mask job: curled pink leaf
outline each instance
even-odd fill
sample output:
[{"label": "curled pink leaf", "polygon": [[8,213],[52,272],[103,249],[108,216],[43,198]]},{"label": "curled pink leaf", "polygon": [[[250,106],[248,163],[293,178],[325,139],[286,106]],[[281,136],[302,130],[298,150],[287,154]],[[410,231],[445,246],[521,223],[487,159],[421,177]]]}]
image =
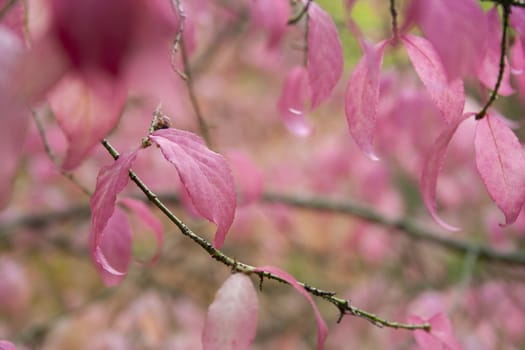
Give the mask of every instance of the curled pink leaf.
[{"label": "curled pink leaf", "polygon": [[142,201],[136,199],[130,198],[120,198],[119,203],[123,205],[127,208],[131,210],[133,214],[149,228],[152,232],[156,240],[157,246],[155,253],[150,260],[151,263],[156,263],[161,254],[164,240],[164,230],[163,226],[161,222],[152,212],[149,206],[148,206]]},{"label": "curled pink leaf", "polygon": [[16,350],[16,348],[14,344],[8,341],[4,340],[0,340],[0,350]]},{"label": "curled pink leaf", "polygon": [[223,156],[208,149],[200,137],[190,132],[170,128],[155,131],[149,138],[159,146],[165,158],[176,167],[180,178],[195,207],[200,214],[217,225],[214,241],[214,246],[220,248],[223,244],[227,233],[233,221],[236,207],[236,200],[235,187],[232,175],[226,161]]},{"label": "curled pink leaf", "polygon": [[427,322],[431,325],[431,331],[429,332],[422,330],[415,330],[413,334],[417,343],[422,350],[461,350],[462,348],[459,342],[454,337],[451,324],[448,318],[443,313],[439,313],[427,320],[424,320],[417,316],[413,316],[409,317],[409,323],[420,324]]},{"label": "curled pink leaf", "polygon": [[117,123],[125,101],[125,91],[110,81],[101,76],[91,75],[89,84],[81,76],[70,75],[62,80],[50,96],[50,103],[59,123],[69,142],[67,154],[62,166],[65,170],[70,170],[78,166],[87,156],[94,146],[112,130]]},{"label": "curled pink leaf", "polygon": [[318,309],[310,294],[301,286],[293,276],[286,272],[275,267],[269,266],[262,266],[255,269],[256,272],[267,272],[276,275],[284,280],[292,286],[309,301],[313,309],[316,318],[317,324],[318,339],[317,344],[317,349],[322,350],[327,336],[328,330],[327,326]]},{"label": "curled pink leaf", "polygon": [[308,12],[309,19],[307,45],[308,43],[307,66],[311,98],[311,106],[313,109],[327,98],[341,77],[343,68],[343,54],[342,47],[337,29],[331,17],[320,7],[316,3],[312,2],[309,7]]},{"label": "curled pink leaf", "polygon": [[408,34],[401,38],[406,48],[409,57],[418,75],[425,86],[432,100],[436,105],[446,122],[449,123],[456,119],[461,117],[464,107],[465,97],[462,79],[457,78],[451,81],[448,80],[442,62],[432,46],[432,44],[424,38]]},{"label": "curled pink leaf", "polygon": [[[126,231],[125,224],[126,218],[122,219],[121,215],[113,219],[114,214],[117,194],[123,190],[129,181],[128,173],[136,157],[138,150],[134,150],[123,154],[112,164],[102,168],[98,175],[95,191],[92,196],[90,202],[91,213],[90,244],[90,252],[97,267],[107,272],[116,276],[122,275],[125,271],[119,270],[119,266],[111,266],[112,261],[110,257],[105,256],[106,251],[103,247],[104,238],[109,220],[113,221],[109,229],[112,233],[116,231],[121,232]],[[111,282],[110,279],[105,279],[105,272],[102,276],[105,282]],[[124,249],[117,248],[119,251]],[[109,246],[114,243],[108,243]],[[119,281],[117,276],[116,280]]]},{"label": "curled pink leaf", "polygon": [[354,69],[347,84],[345,95],[345,112],[350,131],[357,144],[364,153],[370,158],[374,160],[380,159],[374,153],[373,144],[379,100],[380,72],[383,56],[385,46],[387,42],[383,41],[374,46],[363,43],[365,51],[363,56]]},{"label": "curled pink leaf", "polygon": [[302,66],[296,66],[290,70],[286,78],[280,98],[277,106],[280,114],[285,124],[289,131],[298,136],[307,136],[311,134],[312,130],[310,126],[308,125],[304,115],[304,109],[308,91],[308,79],[306,69]]},{"label": "curled pink leaf", "polygon": [[446,126],[435,142],[429,154],[425,159],[420,180],[420,188],[424,202],[433,219],[444,228],[451,231],[457,231],[460,229],[450,225],[443,221],[438,215],[436,209],[436,192],[438,175],[443,165],[446,151],[452,137],[461,123],[463,121],[472,114],[464,114],[464,115]]},{"label": "curled pink leaf", "polygon": [[254,339],[256,331],[258,312],[258,302],[256,292],[249,277],[241,273],[235,273],[227,279],[218,291],[213,302],[209,307],[202,336],[202,340],[203,350],[214,350],[218,349],[239,350],[248,350]]},{"label": "curled pink leaf", "polygon": [[513,223],[517,218],[520,212],[525,199],[525,156],[521,145],[517,137],[503,121],[491,115],[487,115],[483,119],[479,121],[476,128],[475,141],[476,165],[479,173],[491,198],[502,211],[506,217],[505,225]]}]

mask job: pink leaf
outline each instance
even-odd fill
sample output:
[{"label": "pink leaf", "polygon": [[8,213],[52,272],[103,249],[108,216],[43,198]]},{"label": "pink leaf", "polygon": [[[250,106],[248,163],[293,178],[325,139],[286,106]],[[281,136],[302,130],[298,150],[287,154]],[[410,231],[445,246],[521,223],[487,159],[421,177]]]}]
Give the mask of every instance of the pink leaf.
[{"label": "pink leaf", "polygon": [[467,117],[471,116],[471,114],[464,114],[462,117],[448,124],[438,137],[424,163],[420,183],[420,188],[424,202],[431,215],[436,222],[447,230],[454,231],[460,230],[459,229],[444,222],[438,215],[436,211],[436,192],[438,175],[443,165],[446,151],[452,137],[459,126]]},{"label": "pink leaf", "polygon": [[[478,69],[478,77],[483,84],[489,89],[494,89],[499,72],[499,68],[501,51],[501,34],[502,30],[497,7],[492,7],[494,8],[487,13],[488,30],[487,41],[487,50],[483,60]],[[498,91],[499,95],[507,96],[513,93],[513,90],[510,84],[510,74],[508,61],[505,59],[505,68],[502,81]]]},{"label": "pink leaf", "polygon": [[463,86],[461,79],[456,79],[449,82],[446,76],[442,63],[430,42],[423,38],[408,34],[402,38],[404,44],[410,59],[418,75],[425,86],[432,100],[436,105],[447,123],[449,123],[461,117],[465,101],[465,96]]},{"label": "pink leaf", "polygon": [[234,219],[236,204],[236,198],[234,181],[226,161],[223,156],[208,149],[200,137],[190,132],[170,128],[155,131],[149,138],[159,146],[165,158],[175,166],[178,172],[179,176],[195,207],[200,214],[217,225],[214,243],[215,247],[220,248],[223,244],[227,233]]},{"label": "pink leaf", "polygon": [[241,273],[235,273],[227,279],[218,291],[213,302],[209,307],[202,337],[203,350],[214,350],[218,349],[229,350],[248,350],[253,341],[256,331],[258,311],[258,302],[256,293],[252,283],[249,277]]},{"label": "pink leaf", "polygon": [[312,129],[307,123],[304,116],[304,109],[308,91],[308,81],[307,72],[303,66],[296,66],[290,70],[286,78],[282,92],[277,106],[280,114],[283,119],[285,124],[289,131],[298,136],[307,136],[311,134]]},{"label": "pink leaf", "polygon": [[479,121],[476,129],[475,142],[476,163],[477,169],[491,197],[496,204],[503,212],[506,220],[505,225],[513,223],[519,214],[525,198],[525,156],[521,144],[516,136],[505,123],[496,117],[489,115]]},{"label": "pink leaf", "polygon": [[287,27],[287,22],[290,15],[290,6],[286,1],[280,0],[253,0],[251,3],[251,14],[255,25],[265,30],[268,34],[268,47],[274,47],[279,44],[284,34]]},{"label": "pink leaf", "polygon": [[157,245],[156,252],[149,262],[154,263],[157,261],[161,254],[164,240],[164,230],[163,226],[161,222],[152,212],[150,208],[142,201],[136,199],[130,198],[122,198],[118,201],[120,203],[132,211],[147,227],[151,229],[155,237]]},{"label": "pink leaf", "polygon": [[413,333],[417,343],[422,350],[461,350],[462,348],[458,341],[455,339],[449,319],[442,313],[438,313],[428,320],[426,321],[416,316],[409,317],[409,323],[420,324],[427,322],[432,326],[430,333],[424,330],[415,330]]},{"label": "pink leaf", "polygon": [[0,340],[0,350],[16,350],[16,348],[14,344],[8,341],[4,340]]},{"label": "pink leaf", "polygon": [[286,272],[275,267],[269,266],[263,266],[255,269],[256,272],[267,272],[276,275],[284,280],[292,286],[309,301],[314,311],[317,323],[318,340],[317,345],[317,350],[323,350],[328,331],[327,326],[310,294],[301,286],[293,276]]},{"label": "pink leaf", "polygon": [[307,64],[309,83],[311,95],[311,107],[314,108],[327,98],[339,80],[341,76],[343,68],[343,55],[342,48],[337,29],[331,17],[321,8],[317,4],[312,2],[308,11],[309,19],[308,36],[307,40],[308,50]]},{"label": "pink leaf", "polygon": [[[110,258],[103,256],[106,252],[102,246],[108,223],[113,216],[115,210],[116,196],[122,191],[129,181],[128,173],[136,157],[138,149],[121,155],[113,164],[103,167],[99,173],[97,180],[95,191],[92,196],[90,202],[91,213],[92,211],[90,234],[90,248],[91,254],[97,267],[117,276],[122,275],[123,271],[118,272],[118,266],[112,267]],[[114,219],[111,228],[111,232],[125,232],[124,221],[128,221],[120,215]]]},{"label": "pink leaf", "polygon": [[91,255],[101,279],[106,286],[114,286],[120,284],[127,274],[128,269],[131,259],[132,231],[125,213],[119,208],[115,208],[112,215],[106,223],[103,230],[99,235],[91,229],[90,236],[90,247]]},{"label": "pink leaf", "polygon": [[78,166],[86,157],[95,145],[113,129],[117,123],[125,101],[125,91],[102,76],[91,75],[89,83],[79,76],[70,75],[62,80],[50,96],[50,104],[57,117],[57,119],[69,142],[66,158],[62,166],[65,170],[70,170]]},{"label": "pink leaf", "polygon": [[523,55],[525,56],[525,9],[515,6],[517,7],[513,7],[511,13],[510,18],[510,22],[512,26],[519,35],[519,38],[521,42],[521,46],[523,51]]},{"label": "pink leaf", "polygon": [[239,151],[230,151],[226,157],[228,160],[234,176],[241,200],[241,204],[249,204],[258,200],[262,194],[264,182],[263,175],[261,171],[247,154]]},{"label": "pink leaf", "polygon": [[385,46],[387,42],[383,41],[372,47],[363,42],[365,53],[354,69],[348,82],[345,94],[345,112],[350,131],[357,144],[368,157],[374,160],[380,159],[375,154],[373,148],[373,143],[379,99],[379,94],[380,70]]}]

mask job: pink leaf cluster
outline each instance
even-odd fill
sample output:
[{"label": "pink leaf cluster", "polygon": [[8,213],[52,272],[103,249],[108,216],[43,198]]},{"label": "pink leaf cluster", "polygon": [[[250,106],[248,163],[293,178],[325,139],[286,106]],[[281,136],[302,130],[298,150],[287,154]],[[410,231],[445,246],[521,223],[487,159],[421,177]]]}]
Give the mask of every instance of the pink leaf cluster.
[{"label": "pink leaf cluster", "polygon": [[202,336],[202,340],[203,350],[214,350],[218,349],[231,350],[248,350],[255,337],[257,324],[258,308],[258,302],[256,292],[249,277],[241,273],[237,273],[230,276],[224,283],[218,291],[213,302],[209,307]]},{"label": "pink leaf cluster", "polygon": [[409,323],[420,324],[427,322],[432,326],[430,333],[424,330],[414,330],[414,337],[417,343],[422,350],[461,350],[462,348],[459,342],[455,339],[449,319],[442,313],[438,313],[426,321],[417,316],[413,316],[409,317]]},{"label": "pink leaf cluster", "polygon": [[223,156],[208,149],[200,137],[192,133],[170,128],[155,131],[150,137],[151,141],[157,144],[165,158],[176,167],[181,181],[190,197],[194,206],[200,214],[217,225],[214,241],[215,247],[220,248],[223,244],[227,233],[234,219],[236,204],[236,198],[234,181],[230,170]]}]

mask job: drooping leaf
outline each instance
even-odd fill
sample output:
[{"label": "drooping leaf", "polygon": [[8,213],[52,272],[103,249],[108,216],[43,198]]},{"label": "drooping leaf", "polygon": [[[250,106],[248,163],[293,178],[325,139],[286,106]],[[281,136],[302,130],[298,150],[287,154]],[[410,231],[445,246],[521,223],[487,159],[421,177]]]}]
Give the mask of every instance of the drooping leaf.
[{"label": "drooping leaf", "polygon": [[[123,154],[112,164],[104,167],[100,171],[97,180],[95,191],[92,196],[90,201],[91,215],[90,242],[90,251],[96,265],[105,271],[116,276],[121,276],[125,271],[119,271],[119,266],[111,266],[111,262],[110,257],[105,256],[106,251],[103,247],[104,237],[108,223],[112,219],[111,232],[123,232],[126,230],[123,222],[128,220],[119,215],[115,218],[111,219],[114,216],[117,194],[123,190],[129,181],[128,174],[131,167],[136,157],[138,150],[134,150]],[[131,242],[129,248],[131,250]]]},{"label": "drooping leaf", "polygon": [[308,35],[307,42],[308,46],[307,65],[308,75],[311,97],[311,107],[315,108],[328,97],[339,80],[341,76],[343,68],[343,52],[337,29],[331,17],[320,7],[316,3],[312,2],[309,7],[308,12],[309,21],[308,24]]},{"label": "drooping leaf", "polygon": [[16,348],[14,344],[8,341],[4,340],[0,340],[0,350],[16,350]]},{"label": "drooping leaf", "polygon": [[324,349],[324,345],[327,335],[328,331],[327,326],[310,294],[301,286],[293,276],[286,272],[275,267],[269,266],[263,266],[255,269],[255,271],[266,272],[271,273],[283,279],[292,286],[309,301],[313,309],[316,318],[317,324],[318,339],[317,344],[317,349],[320,350]]},{"label": "drooping leaf", "polygon": [[476,129],[475,140],[476,163],[477,169],[492,199],[505,215],[505,225],[513,223],[519,215],[522,206],[525,200],[525,156],[521,145],[517,137],[503,121],[498,118],[488,114],[487,116],[478,122]]},{"label": "drooping leaf", "polygon": [[382,62],[384,49],[387,42],[383,41],[372,47],[365,43],[363,45],[365,50],[364,55],[355,67],[347,84],[345,95],[345,112],[350,131],[357,144],[368,157],[374,160],[380,159],[375,155],[373,144],[379,99],[379,94],[380,70]]},{"label": "drooping leaf", "polygon": [[203,332],[202,339],[203,350],[248,350],[255,336],[257,323],[258,311],[258,302],[256,292],[249,277],[241,273],[235,273],[227,279],[218,291],[213,302],[209,307]]},{"label": "drooping leaf", "polygon": [[461,350],[462,348],[458,341],[455,339],[449,319],[442,313],[438,313],[426,321],[417,316],[413,316],[409,317],[409,323],[420,324],[427,322],[431,325],[431,331],[429,332],[422,330],[415,330],[413,334],[417,343],[422,350]]},{"label": "drooping leaf", "polygon": [[78,166],[87,156],[94,146],[112,130],[117,123],[125,101],[125,92],[112,82],[101,76],[91,76],[89,84],[81,76],[71,75],[62,79],[51,95],[49,100],[60,126],[68,139],[69,145],[66,157],[62,165],[63,169],[70,170]]},{"label": "drooping leaf", "polygon": [[150,260],[151,263],[156,263],[161,254],[164,240],[164,229],[162,223],[152,212],[150,208],[142,201],[132,198],[126,197],[128,198],[120,198],[119,203],[123,205],[132,211],[140,221],[144,223],[152,232],[155,238],[157,246],[155,253]]},{"label": "drooping leaf", "polygon": [[194,206],[200,214],[217,225],[214,241],[214,246],[220,248],[223,244],[227,233],[233,221],[236,207],[236,199],[234,181],[226,161],[223,156],[208,149],[200,137],[190,132],[170,128],[155,131],[149,138],[159,146],[165,158],[176,167],[180,178],[191,199]]},{"label": "drooping leaf", "polygon": [[432,100],[436,105],[446,122],[449,123],[456,119],[461,117],[464,107],[465,97],[462,79],[457,78],[451,81],[448,80],[444,69],[440,59],[429,41],[421,37],[413,35],[407,34],[402,39],[407,51],[409,57],[418,75],[425,86]]},{"label": "drooping leaf", "polygon": [[420,188],[424,202],[433,219],[440,225],[446,229],[452,231],[456,231],[460,229],[444,222],[438,215],[436,209],[436,192],[438,175],[443,165],[447,148],[453,135],[459,126],[467,117],[471,116],[471,114],[464,114],[462,117],[457,119],[446,126],[435,142],[429,154],[425,159],[420,180]]},{"label": "drooping leaf", "polygon": [[304,115],[305,103],[307,98],[308,88],[308,78],[306,69],[302,66],[296,66],[290,70],[286,78],[280,98],[277,106],[280,114],[285,124],[289,131],[298,136],[307,136],[311,134],[312,128],[308,125]]}]

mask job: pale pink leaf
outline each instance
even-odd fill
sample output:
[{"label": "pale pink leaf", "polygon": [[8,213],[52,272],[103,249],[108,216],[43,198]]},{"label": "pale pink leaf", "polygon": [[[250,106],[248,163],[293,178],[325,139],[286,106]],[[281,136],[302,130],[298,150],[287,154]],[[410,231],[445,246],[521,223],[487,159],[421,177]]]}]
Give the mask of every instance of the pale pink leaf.
[{"label": "pale pink leaf", "polygon": [[[493,7],[487,14],[488,29],[487,42],[487,49],[483,60],[480,66],[479,66],[477,74],[480,81],[489,89],[494,89],[499,72],[501,49],[501,34],[502,30],[497,7]],[[508,62],[505,59],[505,68],[502,81],[498,91],[499,95],[507,96],[513,93],[513,90],[510,84],[510,71]]]},{"label": "pale pink leaf", "polygon": [[264,184],[264,180],[262,172],[248,155],[240,151],[232,151],[227,153],[226,157],[229,161],[230,166],[236,183],[240,198],[240,203],[245,204],[249,204],[258,200],[261,196]]},{"label": "pale pink leaf", "polygon": [[363,45],[365,51],[363,56],[354,69],[347,84],[345,95],[345,112],[350,131],[357,144],[364,153],[370,158],[374,160],[380,159],[375,155],[373,144],[379,100],[380,74],[380,70],[382,62],[384,49],[387,42],[383,41],[372,47],[365,43]]},{"label": "pale pink leaf", "polygon": [[117,125],[125,100],[125,90],[103,76],[91,75],[88,83],[82,76],[72,74],[62,79],[49,97],[50,104],[56,116],[60,126],[68,139],[69,145],[66,157],[62,165],[63,169],[70,170],[76,167],[84,160],[95,145],[99,142]]},{"label": "pale pink leaf", "polygon": [[308,76],[311,96],[311,107],[315,108],[328,97],[340,78],[343,70],[343,54],[342,47],[337,29],[331,17],[320,7],[316,3],[312,2],[309,7],[308,12],[309,17],[307,42],[308,46],[307,61]]},{"label": "pale pink leaf", "polygon": [[280,98],[277,105],[278,110],[285,124],[289,131],[298,136],[307,136],[311,134],[312,129],[308,124],[304,115],[305,104],[308,92],[308,78],[306,69],[302,66],[296,66],[290,70],[286,78]]},{"label": "pale pink leaf", "polygon": [[217,225],[214,241],[214,246],[220,248],[223,244],[227,233],[234,219],[236,204],[235,186],[231,172],[223,156],[208,149],[200,137],[190,132],[170,128],[155,131],[149,138],[159,146],[165,158],[175,166],[181,180],[191,199],[194,206],[200,214]]},{"label": "pale pink leaf", "polygon": [[503,121],[496,117],[488,115],[478,122],[476,129],[475,140],[476,163],[477,169],[485,185],[490,196],[505,215],[505,225],[513,223],[519,214],[525,198],[525,156],[521,145],[517,137]]},{"label": "pale pink leaf", "polygon": [[415,12],[418,23],[427,38],[432,44],[442,61],[449,80],[463,77],[467,75],[474,76],[477,68],[484,56],[487,27],[486,18],[477,0],[418,0],[413,2],[416,8]]},{"label": "pale pink leaf", "polygon": [[103,282],[107,286],[114,286],[120,284],[127,274],[131,259],[132,233],[131,228],[126,215],[123,210],[119,208],[115,208],[112,215],[106,223],[103,230],[99,235],[91,229],[90,236],[90,250],[92,259],[99,274]]},{"label": "pale pink leaf", "polygon": [[463,348],[454,336],[451,324],[448,318],[443,313],[439,313],[427,320],[424,320],[417,316],[413,316],[409,317],[409,322],[415,324],[421,324],[428,322],[431,326],[431,331],[429,332],[422,330],[415,330],[413,334],[417,343],[422,350],[460,350]]},{"label": "pale pink leaf", "polygon": [[446,151],[452,137],[459,126],[467,117],[471,116],[471,114],[464,114],[462,117],[457,119],[446,126],[435,142],[429,154],[425,159],[420,181],[420,188],[424,202],[433,219],[440,225],[446,229],[452,231],[456,231],[460,229],[444,222],[438,215],[436,209],[436,192],[438,176],[444,162]]},{"label": "pale pink leaf", "polygon": [[290,6],[286,1],[280,0],[251,0],[251,15],[253,19],[254,25],[265,30],[268,34],[268,47],[274,47],[279,44],[287,28],[287,21],[291,14]]},{"label": "pale pink leaf", "polygon": [[155,253],[150,260],[151,263],[156,263],[161,254],[164,240],[164,229],[162,223],[152,212],[149,206],[148,206],[142,201],[132,198],[121,198],[118,202],[131,210],[133,214],[151,230],[155,238],[157,246]]},{"label": "pale pink leaf", "polygon": [[[98,174],[95,191],[92,196],[90,201],[91,215],[90,242],[90,251],[96,265],[111,274],[118,276],[123,274],[123,271],[118,272],[117,267],[112,267],[110,258],[104,256],[103,242],[107,224],[113,216],[115,209],[117,194],[123,190],[129,181],[128,173],[136,157],[138,150],[134,150],[120,155],[116,161],[110,165],[103,167]],[[113,231],[124,231],[122,220],[118,217],[113,219]]]},{"label": "pale pink leaf", "polygon": [[16,350],[16,348],[14,344],[8,341],[4,340],[0,340],[0,350]]},{"label": "pale pink leaf", "polygon": [[418,75],[425,86],[432,100],[436,105],[446,122],[449,123],[461,117],[464,108],[465,98],[463,83],[459,78],[449,81],[446,75],[440,59],[429,41],[421,37],[407,34],[402,39],[407,51],[409,57]]},{"label": "pale pink leaf", "polygon": [[317,324],[318,339],[317,344],[317,349],[322,350],[327,336],[328,330],[327,326],[310,294],[306,290],[305,288],[301,286],[293,276],[286,272],[275,267],[271,266],[262,266],[255,269],[256,272],[265,272],[273,274],[284,280],[297,290],[301,294],[309,301],[313,309],[316,318]]}]

